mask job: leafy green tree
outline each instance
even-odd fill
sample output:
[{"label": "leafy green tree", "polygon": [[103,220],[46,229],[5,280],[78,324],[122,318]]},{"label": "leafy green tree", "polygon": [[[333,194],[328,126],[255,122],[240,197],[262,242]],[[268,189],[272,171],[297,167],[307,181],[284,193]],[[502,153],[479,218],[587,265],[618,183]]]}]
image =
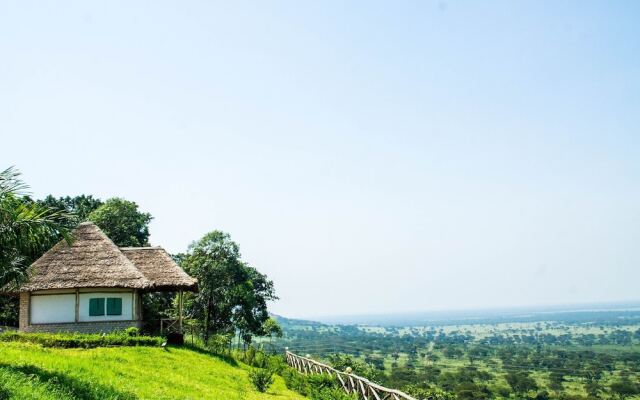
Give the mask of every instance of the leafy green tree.
[{"label": "leafy green tree", "polygon": [[104,232],[116,245],[124,247],[127,246],[137,247],[142,246],[148,246],[149,230],[148,226],[152,218],[151,214],[140,212],[137,203],[119,198],[111,198],[90,213],[87,218],[101,228]]},{"label": "leafy green tree", "polygon": [[628,376],[625,376],[620,379],[612,383],[610,386],[611,391],[615,394],[620,398],[623,399],[640,394],[640,384],[631,381]]},{"label": "leafy green tree", "polygon": [[73,216],[73,220],[76,224],[87,220],[90,213],[100,207],[104,203],[99,199],[95,198],[91,195],[81,195],[73,197],[68,196],[56,198],[51,195],[49,195],[42,200],[38,200],[37,202],[42,205],[65,212]]},{"label": "leafy green tree", "polygon": [[273,336],[280,338],[283,336],[283,330],[279,323],[278,323],[276,319],[269,317],[263,324],[262,329],[265,335],[269,337],[269,343],[271,344]]},{"label": "leafy green tree", "polygon": [[517,372],[509,372],[506,376],[507,383],[511,386],[512,390],[517,393],[525,393],[532,390],[537,390],[538,387],[534,379],[530,377],[528,372],[522,371]]},{"label": "leafy green tree", "polygon": [[214,231],[207,234],[200,240],[191,244],[187,253],[176,257],[187,272],[198,279],[199,292],[185,301],[187,313],[203,322],[205,343],[212,333],[228,333],[238,329],[245,340],[252,334],[264,335],[263,324],[268,319],[267,302],[276,298],[272,281],[242,261],[238,245],[232,241],[228,234],[220,231]]},{"label": "leafy green tree", "polygon": [[595,398],[599,397],[602,388],[598,382],[596,381],[589,381],[584,384],[585,390],[588,394],[590,396]]},{"label": "leafy green tree", "polygon": [[377,377],[376,370],[374,366],[366,362],[361,361],[349,355],[345,354],[336,353],[329,355],[328,359],[331,365],[336,369],[340,371],[344,371],[348,368],[350,368],[353,374],[375,381]]},{"label": "leafy green tree", "polygon": [[545,390],[538,392],[534,398],[534,400],[550,400],[551,398],[549,393]]},{"label": "leafy green tree", "polygon": [[552,371],[549,377],[549,387],[553,390],[557,392],[562,392],[564,389],[563,382],[565,381],[563,372],[558,371]]},{"label": "leafy green tree", "polygon": [[458,385],[455,391],[456,398],[462,400],[469,400],[486,399],[493,398],[493,396],[486,386],[477,384],[474,382],[463,382]]},{"label": "leafy green tree", "polygon": [[420,399],[437,400],[455,400],[456,396],[453,394],[442,390],[438,388],[425,387],[421,387],[417,385],[408,385],[402,388],[404,392],[413,396]]}]

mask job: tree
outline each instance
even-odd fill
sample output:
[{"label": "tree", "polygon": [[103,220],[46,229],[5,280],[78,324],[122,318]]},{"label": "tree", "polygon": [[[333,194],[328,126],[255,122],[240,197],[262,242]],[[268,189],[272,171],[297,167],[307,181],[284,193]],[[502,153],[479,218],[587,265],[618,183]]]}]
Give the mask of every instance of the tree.
[{"label": "tree", "polygon": [[111,198],[90,213],[87,218],[101,228],[106,235],[117,245],[122,247],[129,246],[133,247],[148,246],[149,230],[148,226],[152,218],[151,214],[138,211],[138,206],[135,202],[129,201],[119,198]]},{"label": "tree", "polygon": [[417,398],[428,400],[455,400],[456,396],[453,394],[442,390],[438,388],[425,387],[420,387],[414,384],[412,385],[408,385],[403,388],[403,391]]},{"label": "tree", "polygon": [[34,202],[25,196],[26,185],[19,179],[20,173],[12,167],[0,172],[0,288],[10,283],[19,284],[26,278],[26,271],[31,262],[35,260],[47,250],[62,236],[70,240],[69,232],[66,226],[70,216],[62,211],[52,209]]},{"label": "tree", "polygon": [[545,390],[538,392],[534,398],[534,400],[550,400],[551,398],[549,393]]},{"label": "tree", "polygon": [[265,335],[269,337],[269,343],[271,344],[272,339],[274,336],[280,338],[283,336],[283,329],[275,319],[270,316],[263,324],[262,329]]},{"label": "tree", "polygon": [[187,253],[176,257],[187,272],[198,279],[199,293],[189,297],[185,303],[188,314],[203,322],[205,342],[207,342],[211,333],[231,333],[237,328],[245,341],[250,340],[250,334],[264,335],[263,325],[268,318],[267,301],[276,299],[272,281],[255,269],[242,262],[238,245],[232,241],[229,235],[220,231],[214,231],[207,234],[200,240],[191,244]]},{"label": "tree", "polygon": [[521,371],[519,372],[511,372],[506,375],[506,379],[508,384],[510,385],[514,392],[519,393],[525,393],[531,390],[537,390],[538,387],[534,379],[530,377],[528,372]]},{"label": "tree", "polygon": [[45,199],[37,201],[39,204],[68,213],[68,214],[73,216],[74,221],[76,224],[87,220],[90,213],[100,207],[104,203],[99,199],[95,198],[91,195],[81,195],[73,197],[68,196],[56,198],[49,194]]},{"label": "tree", "polygon": [[563,384],[564,380],[564,376],[562,372],[558,371],[552,371],[549,377],[549,382],[550,380],[549,387],[556,392],[560,392],[564,390]]},{"label": "tree", "polygon": [[347,368],[351,368],[352,373],[373,381],[377,379],[376,370],[373,365],[363,361],[358,360],[357,358],[351,355],[347,354],[334,353],[329,355],[328,358],[330,365],[334,368],[340,371],[345,371]]},{"label": "tree", "polygon": [[[25,192],[28,187],[21,181],[19,172],[12,167],[0,172],[0,289],[6,286],[10,288],[19,286],[27,277],[27,269],[30,264],[52,246],[62,236],[71,241],[68,228],[70,216],[64,212],[34,202],[27,197]],[[0,324],[17,325],[18,308],[16,299],[1,296],[0,301]]]},{"label": "tree", "polygon": [[640,385],[636,383],[631,381],[628,376],[623,376],[621,379],[611,383],[610,388],[612,392],[616,394],[619,398],[624,399],[635,395],[640,394]]}]

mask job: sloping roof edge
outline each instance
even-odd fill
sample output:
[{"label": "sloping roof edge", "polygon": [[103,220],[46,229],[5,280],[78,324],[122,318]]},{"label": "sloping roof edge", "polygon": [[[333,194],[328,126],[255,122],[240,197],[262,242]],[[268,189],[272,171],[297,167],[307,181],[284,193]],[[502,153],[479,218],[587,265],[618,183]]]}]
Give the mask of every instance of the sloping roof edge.
[{"label": "sloping roof edge", "polygon": [[66,289],[95,287],[128,288],[147,290],[197,290],[197,280],[191,277],[179,266],[162,247],[118,247],[92,222],[83,222],[71,234],[73,240],[70,245],[63,239],[46,252],[28,268],[28,281],[16,289],[5,288],[5,293],[27,292],[51,289]]}]

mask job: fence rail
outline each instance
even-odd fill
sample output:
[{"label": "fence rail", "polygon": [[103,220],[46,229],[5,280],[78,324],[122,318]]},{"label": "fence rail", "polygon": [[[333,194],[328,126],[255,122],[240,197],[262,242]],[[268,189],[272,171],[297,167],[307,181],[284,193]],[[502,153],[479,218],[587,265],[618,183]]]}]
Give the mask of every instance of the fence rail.
[{"label": "fence rail", "polygon": [[356,393],[363,400],[416,400],[415,398],[397,390],[386,388],[371,382],[369,380],[347,372],[341,372],[325,364],[319,362],[307,357],[303,357],[286,350],[285,353],[287,363],[301,373],[306,374],[325,374],[337,379],[346,393],[351,394]]}]

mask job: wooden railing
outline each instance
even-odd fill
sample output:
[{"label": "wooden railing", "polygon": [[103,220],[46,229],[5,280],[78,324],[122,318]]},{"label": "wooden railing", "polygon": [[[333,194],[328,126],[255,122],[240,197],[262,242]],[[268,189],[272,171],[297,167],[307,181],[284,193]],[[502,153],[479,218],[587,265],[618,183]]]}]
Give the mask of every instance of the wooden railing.
[{"label": "wooden railing", "polygon": [[160,333],[161,335],[173,333],[182,333],[182,324],[180,319],[160,319]]},{"label": "wooden railing", "polygon": [[363,400],[416,400],[415,398],[397,390],[386,388],[371,382],[369,380],[347,372],[341,372],[327,365],[314,360],[308,357],[302,357],[286,350],[285,354],[287,363],[301,373],[306,374],[325,374],[329,376],[334,377],[338,380],[345,392],[351,394],[355,393]]}]

